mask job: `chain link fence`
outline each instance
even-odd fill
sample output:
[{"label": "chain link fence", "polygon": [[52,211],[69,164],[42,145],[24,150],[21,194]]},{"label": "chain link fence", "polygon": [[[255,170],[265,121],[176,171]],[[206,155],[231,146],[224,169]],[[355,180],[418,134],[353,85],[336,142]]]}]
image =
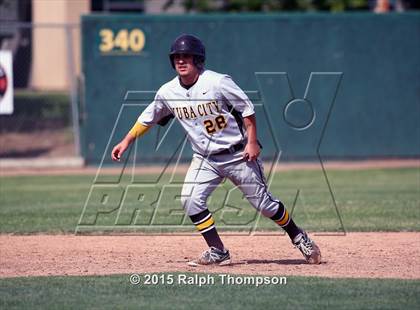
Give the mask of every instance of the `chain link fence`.
[{"label": "chain link fence", "polygon": [[80,48],[76,48],[80,41],[80,25],[42,24],[38,25],[30,23],[12,23],[2,22],[0,29],[0,49],[12,51],[13,59],[14,111],[12,115],[0,115],[0,159],[11,158],[74,157],[79,155],[79,131],[77,83],[80,73]]}]

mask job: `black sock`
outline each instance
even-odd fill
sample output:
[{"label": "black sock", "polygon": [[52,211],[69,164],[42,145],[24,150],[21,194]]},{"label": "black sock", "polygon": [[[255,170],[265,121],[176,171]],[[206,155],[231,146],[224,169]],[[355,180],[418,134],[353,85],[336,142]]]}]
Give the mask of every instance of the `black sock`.
[{"label": "black sock", "polygon": [[279,206],[278,210],[275,215],[274,215],[270,218],[277,223],[279,226],[283,228],[289,236],[292,241],[301,231],[294,222],[290,216],[287,210],[284,206],[282,202],[279,201]]},{"label": "black sock", "polygon": [[197,229],[201,233],[209,247],[214,247],[220,250],[224,250],[224,246],[222,242],[214,224],[214,220],[211,214],[208,209],[207,209],[197,214],[190,217]]}]

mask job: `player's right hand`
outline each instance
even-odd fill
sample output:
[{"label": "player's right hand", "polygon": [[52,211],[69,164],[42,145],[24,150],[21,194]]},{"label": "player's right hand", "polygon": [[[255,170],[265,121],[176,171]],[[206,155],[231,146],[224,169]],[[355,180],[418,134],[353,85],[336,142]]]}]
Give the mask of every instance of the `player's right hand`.
[{"label": "player's right hand", "polygon": [[128,147],[127,143],[121,142],[115,146],[114,147],[111,153],[111,156],[112,160],[116,161],[120,161],[121,157],[125,151]]}]

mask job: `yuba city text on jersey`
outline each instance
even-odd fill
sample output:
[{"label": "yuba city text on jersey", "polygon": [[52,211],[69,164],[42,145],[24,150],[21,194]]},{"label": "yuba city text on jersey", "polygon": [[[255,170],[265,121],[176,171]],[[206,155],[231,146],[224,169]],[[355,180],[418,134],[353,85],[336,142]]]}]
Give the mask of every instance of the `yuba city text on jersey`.
[{"label": "yuba city text on jersey", "polygon": [[210,101],[212,102],[200,103],[196,105],[192,105],[176,107],[171,108],[174,115],[179,119],[195,119],[199,116],[217,115],[221,113],[222,111],[217,101]]}]

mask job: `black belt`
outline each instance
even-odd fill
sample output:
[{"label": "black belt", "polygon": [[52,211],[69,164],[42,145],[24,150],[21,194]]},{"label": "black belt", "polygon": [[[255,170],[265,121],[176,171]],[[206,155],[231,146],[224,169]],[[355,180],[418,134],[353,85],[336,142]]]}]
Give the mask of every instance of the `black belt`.
[{"label": "black belt", "polygon": [[209,154],[212,156],[217,155],[223,155],[232,154],[237,152],[243,149],[244,148],[244,144],[242,143],[243,142],[239,143],[221,151],[214,153]]}]

